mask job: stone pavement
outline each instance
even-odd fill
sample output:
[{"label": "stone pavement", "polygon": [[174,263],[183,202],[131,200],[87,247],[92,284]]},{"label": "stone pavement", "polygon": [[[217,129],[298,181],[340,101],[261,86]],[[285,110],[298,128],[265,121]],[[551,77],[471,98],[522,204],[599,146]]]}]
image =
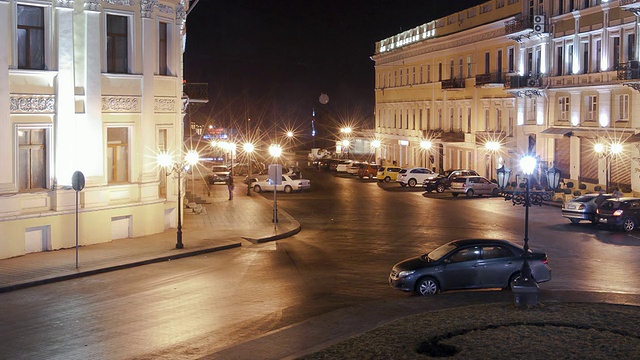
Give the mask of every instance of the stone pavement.
[{"label": "stone pavement", "polygon": [[[176,229],[172,228],[162,233],[147,236],[114,240],[110,242],[78,247],[78,268],[76,269],[76,248],[72,248],[31,254],[13,258],[0,260],[0,293],[28,287],[137,266],[232,248],[242,246],[243,242],[258,243],[288,237],[300,231],[300,224],[286,212],[278,209],[278,223],[274,226],[272,221],[273,213],[273,202],[258,194],[246,195],[246,188],[242,182],[242,178],[237,177],[233,201],[228,201],[228,192],[225,185],[211,185],[208,192],[204,186],[197,190],[198,194],[206,203],[196,207],[202,211],[198,214],[191,213],[188,208],[185,213],[182,228],[184,249],[176,249]],[[187,183],[187,191],[191,187]]]}]

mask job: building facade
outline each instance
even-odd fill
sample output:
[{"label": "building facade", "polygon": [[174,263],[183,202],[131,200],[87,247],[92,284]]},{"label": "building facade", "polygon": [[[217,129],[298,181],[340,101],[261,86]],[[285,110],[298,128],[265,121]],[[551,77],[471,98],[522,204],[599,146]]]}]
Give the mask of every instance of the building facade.
[{"label": "building facade", "polygon": [[[472,168],[491,179],[496,177],[495,169],[504,164],[518,173],[518,159],[529,152],[540,158],[539,175],[552,164],[560,169],[565,180],[590,186],[611,184],[629,191],[640,189],[640,168],[637,141],[640,119],[632,109],[639,107],[638,30],[638,14],[640,3],[632,0],[614,1],[592,0],[573,1],[523,0],[493,0],[419,26],[376,43],[375,61],[376,135],[381,142],[380,157],[389,162],[395,160],[402,165],[422,165],[441,171],[451,168]],[[426,141],[433,145],[429,148],[419,146]]]},{"label": "building facade", "polygon": [[[176,224],[177,185],[172,177],[166,177],[156,163],[156,154],[163,151],[180,154],[182,143],[183,98],[182,69],[183,39],[185,35],[186,4],[175,0],[47,0],[0,0],[0,73],[0,258],[76,246],[76,195],[78,195],[78,243],[84,245],[161,232]],[[77,170],[85,176],[85,188],[77,193],[72,188],[72,176]]]}]

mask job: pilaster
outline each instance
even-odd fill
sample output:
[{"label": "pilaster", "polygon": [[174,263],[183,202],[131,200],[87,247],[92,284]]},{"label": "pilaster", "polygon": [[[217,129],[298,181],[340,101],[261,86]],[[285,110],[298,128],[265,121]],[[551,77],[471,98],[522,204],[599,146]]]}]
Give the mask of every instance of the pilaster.
[{"label": "pilaster", "polygon": [[10,113],[9,73],[10,55],[10,41],[11,37],[6,34],[12,34],[11,7],[9,2],[4,0],[0,0],[0,34],[4,34],[0,38],[0,165],[0,193],[3,193],[4,184],[13,187],[13,176],[14,172],[12,168],[13,161],[12,156],[12,136],[13,132],[11,128]]}]

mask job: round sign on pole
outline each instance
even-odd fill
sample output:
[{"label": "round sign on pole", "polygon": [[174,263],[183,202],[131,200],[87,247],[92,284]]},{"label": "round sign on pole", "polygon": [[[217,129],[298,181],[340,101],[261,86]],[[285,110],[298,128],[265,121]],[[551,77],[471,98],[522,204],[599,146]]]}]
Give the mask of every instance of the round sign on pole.
[{"label": "round sign on pole", "polygon": [[324,105],[325,105],[329,102],[329,98],[327,94],[322,92],[319,98],[319,102]]},{"label": "round sign on pole", "polygon": [[85,185],[85,178],[82,172],[80,171],[75,171],[72,176],[72,188],[76,191],[82,191]]}]

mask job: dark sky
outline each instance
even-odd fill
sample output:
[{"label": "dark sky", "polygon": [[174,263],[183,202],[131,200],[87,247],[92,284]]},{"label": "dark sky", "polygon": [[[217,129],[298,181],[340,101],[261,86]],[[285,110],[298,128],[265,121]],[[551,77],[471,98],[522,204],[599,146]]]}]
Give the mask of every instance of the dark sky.
[{"label": "dark sky", "polygon": [[[187,46],[184,58],[184,77],[189,82],[208,82],[210,104],[196,114],[201,118],[206,117],[223,126],[247,117],[268,123],[277,117],[288,124],[303,121],[310,117],[312,107],[318,112],[331,113],[332,121],[339,122],[354,117],[372,122],[374,99],[374,64],[370,57],[374,54],[375,42],[456,11],[484,2],[471,0],[282,0],[200,0],[187,18]],[[330,99],[329,104],[323,106],[317,101],[321,93],[327,93]]]}]

